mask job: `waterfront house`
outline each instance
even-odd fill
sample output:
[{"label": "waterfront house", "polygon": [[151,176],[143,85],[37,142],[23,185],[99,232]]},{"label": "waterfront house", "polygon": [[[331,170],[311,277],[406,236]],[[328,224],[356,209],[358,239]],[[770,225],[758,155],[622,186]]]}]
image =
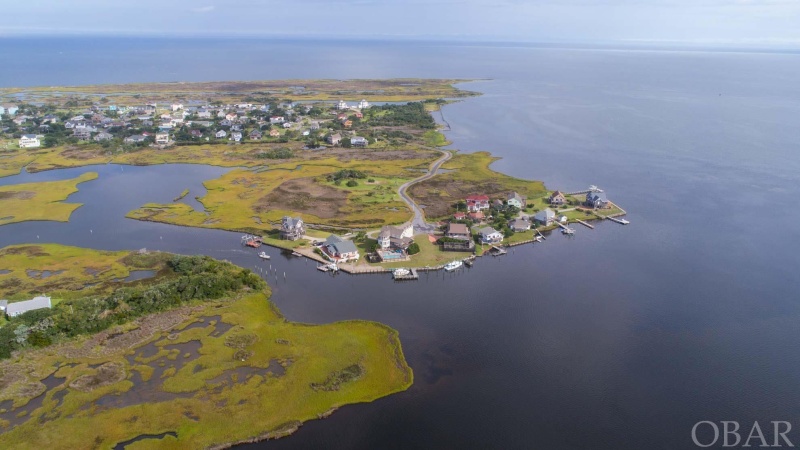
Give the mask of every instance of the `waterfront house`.
[{"label": "waterfront house", "polygon": [[169,133],[165,132],[160,132],[155,134],[155,143],[159,145],[165,145],[169,143],[170,142]]},{"label": "waterfront house", "polygon": [[397,248],[395,249],[406,250],[413,241],[413,225],[410,223],[406,223],[400,226],[395,226],[389,225],[382,227],[377,240],[378,246],[382,249]]},{"label": "waterfront house", "polygon": [[342,136],[338,133],[334,133],[326,137],[326,142],[332,145],[337,145],[341,143]]},{"label": "waterfront house", "polygon": [[80,140],[90,140],[91,138],[91,132],[89,128],[87,127],[82,127],[78,128],[76,127],[73,132],[73,137],[74,137]]},{"label": "waterfront house", "polygon": [[6,300],[0,300],[0,311],[4,314],[6,310],[8,305],[8,301]]},{"label": "waterfront house", "polygon": [[276,129],[271,129],[269,133],[270,137],[276,137],[280,136],[280,132]]},{"label": "waterfront house", "polygon": [[485,195],[473,195],[466,197],[467,210],[470,212],[477,212],[482,210],[489,209],[490,206],[489,201],[489,197]]},{"label": "waterfront house", "polygon": [[502,242],[504,237],[503,234],[491,227],[485,227],[481,229],[480,228],[481,242],[485,244],[493,244],[497,243]]},{"label": "waterfront house", "polygon": [[352,146],[355,147],[365,147],[369,144],[366,138],[358,136],[356,136],[350,139],[350,141]]},{"label": "waterfront house", "polygon": [[348,104],[343,100],[341,100],[337,103],[336,108],[336,109],[341,110],[345,110],[349,108]]},{"label": "waterfront house", "polygon": [[38,148],[41,144],[39,139],[36,135],[32,134],[25,134],[21,136],[18,142],[19,148]]},{"label": "waterfront house", "polygon": [[552,225],[556,218],[555,212],[549,208],[547,208],[538,212],[534,215],[534,219],[536,222],[546,226]]},{"label": "waterfront house", "polygon": [[604,192],[592,191],[586,194],[586,198],[585,205],[595,209],[604,208],[608,207],[609,203]]},{"label": "waterfront house", "polygon": [[515,207],[519,209],[523,209],[526,203],[525,198],[520,195],[516,192],[512,192],[508,194],[507,201],[507,205]]},{"label": "waterfront house", "polygon": [[262,134],[260,130],[256,129],[253,129],[249,134],[249,139],[252,140],[259,140],[262,138]]},{"label": "waterfront house", "polygon": [[360,109],[364,109],[369,108],[370,105],[368,101],[364,99],[363,99],[359,102],[358,107]]},{"label": "waterfront house", "polygon": [[518,232],[523,232],[531,229],[531,224],[528,220],[521,218],[517,218],[509,222],[509,226],[513,231]]},{"label": "waterfront house", "polygon": [[227,136],[227,132],[224,130],[220,130],[215,133],[215,137],[219,139],[225,138]]},{"label": "waterfront house", "polygon": [[38,296],[30,300],[11,303],[7,304],[5,312],[8,317],[15,317],[30,311],[48,308],[52,306],[50,297]]},{"label": "waterfront house", "polygon": [[241,141],[243,136],[241,132],[237,131],[235,131],[231,133],[231,139],[236,142],[240,142]]},{"label": "waterfront house", "polygon": [[564,205],[566,202],[566,198],[563,193],[557,190],[552,193],[548,200],[548,201],[551,205],[556,206]]},{"label": "waterfront house", "polygon": [[281,239],[292,240],[297,240],[303,237],[306,231],[303,220],[299,217],[295,218],[288,216],[283,216],[281,224],[280,235]]},{"label": "waterfront house", "polygon": [[357,261],[360,256],[356,246],[352,241],[344,239],[336,235],[330,235],[326,240],[322,248],[323,251],[332,259],[337,262]]},{"label": "waterfront house", "polygon": [[470,231],[467,225],[459,223],[450,223],[447,227],[445,234],[445,236],[449,238],[467,240],[471,239]]}]

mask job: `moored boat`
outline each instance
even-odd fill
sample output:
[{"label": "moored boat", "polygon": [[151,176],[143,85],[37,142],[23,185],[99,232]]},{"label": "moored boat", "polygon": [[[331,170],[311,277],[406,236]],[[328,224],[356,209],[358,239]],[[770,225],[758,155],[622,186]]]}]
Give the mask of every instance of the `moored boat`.
[{"label": "moored boat", "polygon": [[459,260],[455,260],[451,262],[446,264],[445,263],[444,270],[449,272],[454,271],[461,267],[463,264],[463,262]]}]

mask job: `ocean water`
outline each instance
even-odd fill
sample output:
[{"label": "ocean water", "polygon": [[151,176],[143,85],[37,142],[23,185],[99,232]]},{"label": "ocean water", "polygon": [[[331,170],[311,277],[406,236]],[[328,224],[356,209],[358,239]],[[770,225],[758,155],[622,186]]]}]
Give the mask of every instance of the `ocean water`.
[{"label": "ocean water", "polygon": [[[479,80],[462,86],[484,94],[443,108],[453,147],[468,152],[485,150],[501,157],[492,167],[515,176],[544,180],[550,188],[577,190],[594,183],[628,211],[629,226],[602,222],[593,231],[581,226],[572,240],[555,233],[542,244],[517,247],[504,258],[481,258],[473,269],[456,274],[432,274],[415,283],[394,284],[385,276],[329,277],[314,270],[312,263],[275,252],[272,262],[288,277],[272,280],[275,302],[290,320],[320,323],[356,318],[381,321],[399,330],[406,356],[415,373],[415,384],[407,391],[372,403],[345,407],[326,420],[308,422],[291,438],[245,446],[249,448],[415,448],[692,449],[691,428],[699,420],[800,421],[800,282],[798,278],[800,171],[800,58],[798,54],[553,48],[537,46],[391,42],[117,39],[0,39],[0,60],[13,61],[30,54],[29,64],[7,66],[0,73],[0,86],[51,85],[152,81],[293,78],[448,77]],[[87,183],[70,199],[85,203],[71,223],[0,227],[0,245],[36,240],[106,248],[153,248],[225,258],[247,267],[260,264],[254,253],[240,249],[237,234],[135,222],[123,218],[126,206],[173,197],[186,187],[201,191],[200,182],[225,170],[175,165],[149,168],[102,167],[100,179]],[[72,176],[82,170],[18,176],[17,180]],[[96,222],[103,231],[84,232]],[[167,174],[182,174],[172,182]]]}]

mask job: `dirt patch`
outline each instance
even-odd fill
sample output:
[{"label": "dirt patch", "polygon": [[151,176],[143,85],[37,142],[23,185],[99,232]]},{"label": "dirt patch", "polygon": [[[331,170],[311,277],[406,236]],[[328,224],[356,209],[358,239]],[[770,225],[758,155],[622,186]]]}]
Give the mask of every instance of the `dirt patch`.
[{"label": "dirt patch", "polygon": [[0,200],[11,200],[9,199],[26,200],[35,197],[36,193],[29,191],[11,191],[9,192],[0,192]]},{"label": "dirt patch", "polygon": [[86,375],[79,377],[70,383],[71,388],[84,392],[90,392],[98,388],[110,385],[121,381],[126,378],[126,373],[122,364],[115,362],[110,362],[104,364],[98,368],[95,374],[90,375]]},{"label": "dirt patch", "polygon": [[0,255],[9,255],[26,254],[29,256],[34,257],[49,256],[50,254],[44,251],[42,247],[38,246],[22,246],[18,247],[13,247],[5,249],[0,251]]},{"label": "dirt patch", "polygon": [[270,193],[257,201],[254,208],[256,212],[261,213],[276,209],[292,211],[299,213],[311,214],[324,219],[329,219],[341,215],[341,210],[346,206],[347,198],[347,192],[339,189],[315,183],[312,178],[302,178],[285,181]]},{"label": "dirt patch", "polygon": [[453,210],[453,204],[473,194],[485,194],[491,198],[504,197],[508,192],[508,188],[499,183],[490,181],[484,182],[466,182],[453,179],[447,176],[438,176],[413,185],[409,189],[409,195],[419,204],[425,204],[424,212],[428,218],[434,218],[448,216]]},{"label": "dirt patch", "polygon": [[89,150],[81,149],[77,147],[70,147],[61,153],[62,156],[66,158],[80,160],[88,160],[96,158],[102,156],[95,150]]}]

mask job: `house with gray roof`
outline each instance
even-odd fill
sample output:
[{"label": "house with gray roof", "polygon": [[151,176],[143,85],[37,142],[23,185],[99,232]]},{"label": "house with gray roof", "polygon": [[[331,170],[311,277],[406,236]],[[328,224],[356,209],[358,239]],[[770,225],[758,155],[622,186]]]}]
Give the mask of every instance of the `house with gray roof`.
[{"label": "house with gray roof", "polygon": [[30,300],[11,303],[7,304],[5,311],[8,317],[15,317],[30,311],[48,308],[52,306],[50,297],[38,296]]},{"label": "house with gray roof", "polygon": [[608,206],[609,202],[604,192],[595,191],[591,191],[586,194],[586,206],[588,206],[596,209],[600,208],[604,208]]},{"label": "house with gray roof", "polygon": [[523,232],[531,229],[531,224],[528,220],[521,218],[517,218],[509,222],[509,226],[513,231],[518,232]]},{"label": "house with gray roof", "polygon": [[299,217],[295,218],[288,216],[283,216],[281,224],[280,235],[281,239],[292,240],[299,240],[305,233],[305,228],[303,220]]},{"label": "house with gray roof", "polygon": [[326,240],[323,249],[330,258],[338,262],[354,261],[359,259],[360,256],[357,248],[353,242],[349,240],[346,240],[336,235],[331,235]]},{"label": "house with gray roof", "polygon": [[0,312],[1,310],[4,314],[6,310],[8,305],[8,300],[0,300]]},{"label": "house with gray roof", "polygon": [[480,229],[481,241],[486,244],[493,244],[497,243],[502,242],[504,237],[503,234],[491,227],[485,227]]},{"label": "house with gray roof", "polygon": [[525,206],[526,202],[526,198],[515,192],[510,192],[507,197],[507,205],[515,207],[521,209]]},{"label": "house with gray roof", "polygon": [[538,212],[534,215],[534,219],[536,222],[546,226],[552,225],[556,218],[556,214],[551,208],[547,208]]}]

